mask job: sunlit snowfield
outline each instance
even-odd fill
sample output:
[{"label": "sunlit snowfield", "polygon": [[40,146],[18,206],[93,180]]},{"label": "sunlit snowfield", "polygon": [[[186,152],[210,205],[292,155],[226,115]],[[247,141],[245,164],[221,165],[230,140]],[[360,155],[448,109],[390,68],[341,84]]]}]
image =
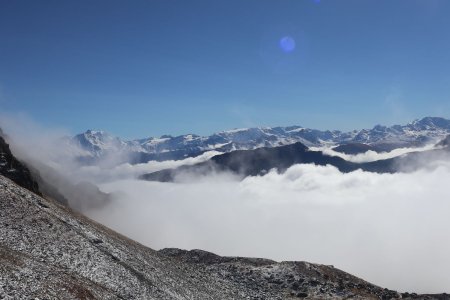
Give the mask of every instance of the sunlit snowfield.
[{"label": "sunlit snowfield", "polygon": [[450,175],[450,165],[443,162],[434,170],[424,170],[409,174],[377,174],[358,171],[345,174],[330,166],[295,165],[282,175],[273,172],[261,177],[249,177],[241,181],[227,174],[217,174],[208,177],[192,178],[182,183],[164,183],[148,182],[129,179],[108,182],[101,185],[103,191],[124,193],[104,209],[87,212],[89,216],[144,244],[154,248],[174,247],[191,249],[198,248],[226,255],[265,257],[277,260],[301,260],[334,265],[376,284],[403,291],[438,292],[447,289],[450,281],[448,253],[450,249],[448,212],[450,208],[448,182]]}]

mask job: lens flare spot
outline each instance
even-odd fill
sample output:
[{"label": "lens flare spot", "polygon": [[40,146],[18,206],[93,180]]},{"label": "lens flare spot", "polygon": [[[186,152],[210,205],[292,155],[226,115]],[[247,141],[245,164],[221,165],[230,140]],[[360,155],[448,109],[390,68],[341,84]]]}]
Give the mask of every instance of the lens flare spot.
[{"label": "lens flare spot", "polygon": [[279,42],[279,45],[282,50],[287,53],[294,51],[294,50],[296,46],[295,40],[291,37],[290,36],[286,36],[282,38],[281,38]]}]

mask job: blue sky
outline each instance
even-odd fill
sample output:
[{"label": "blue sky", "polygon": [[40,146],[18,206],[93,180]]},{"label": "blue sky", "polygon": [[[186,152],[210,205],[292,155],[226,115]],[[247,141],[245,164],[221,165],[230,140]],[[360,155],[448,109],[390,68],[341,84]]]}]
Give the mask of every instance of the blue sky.
[{"label": "blue sky", "polygon": [[127,138],[190,133],[206,134],[225,129],[253,126],[300,125],[322,129],[348,129],[370,127],[378,123],[386,124],[403,123],[426,115],[450,117],[450,1],[442,0],[267,0],[188,1],[182,0],[108,1],[4,1],[0,2],[0,110],[9,114],[25,114],[46,126],[64,127],[75,133],[91,128],[103,129]]}]

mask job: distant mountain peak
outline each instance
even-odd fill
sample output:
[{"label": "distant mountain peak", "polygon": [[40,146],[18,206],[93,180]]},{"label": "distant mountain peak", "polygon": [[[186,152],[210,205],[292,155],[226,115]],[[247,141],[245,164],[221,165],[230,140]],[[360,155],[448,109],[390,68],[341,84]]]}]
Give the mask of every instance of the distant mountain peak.
[{"label": "distant mountain peak", "polygon": [[424,117],[420,119],[416,119],[408,124],[409,125],[425,124],[437,126],[441,126],[446,124],[450,124],[450,120],[446,119],[442,117],[433,117],[427,116],[429,117]]},{"label": "distant mountain peak", "polygon": [[100,130],[92,130],[90,129],[83,133],[83,135],[88,136],[90,136],[100,138],[109,138],[114,137],[114,136],[106,131]]}]

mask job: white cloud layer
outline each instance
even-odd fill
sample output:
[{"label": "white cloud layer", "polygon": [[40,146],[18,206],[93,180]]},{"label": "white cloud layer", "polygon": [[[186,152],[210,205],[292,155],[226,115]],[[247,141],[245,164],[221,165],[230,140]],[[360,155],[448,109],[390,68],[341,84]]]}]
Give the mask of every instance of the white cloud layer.
[{"label": "white cloud layer", "polygon": [[328,147],[312,147],[311,150],[321,151],[325,154],[332,156],[337,156],[349,161],[357,163],[361,163],[374,161],[379,160],[388,159],[412,152],[421,152],[433,149],[435,148],[434,144],[430,144],[422,147],[412,148],[399,148],[386,152],[378,152],[370,150],[363,153],[357,154],[355,155],[338,152]]},{"label": "white cloud layer", "polygon": [[191,157],[180,160],[171,160],[159,162],[160,161],[150,161],[146,163],[136,164],[134,165],[127,163],[108,168],[103,168],[96,165],[90,166],[82,166],[78,168],[70,170],[72,176],[79,178],[87,178],[93,182],[100,183],[109,182],[113,180],[136,178],[140,175],[170,168],[176,168],[182,165],[191,165],[205,161],[214,156],[221,153],[216,151],[208,151],[196,157]]},{"label": "white cloud layer", "polygon": [[262,177],[251,177],[239,182],[217,175],[194,182],[173,184],[129,180],[115,181],[101,186],[106,191],[123,191],[125,195],[107,208],[99,211],[89,211],[89,216],[153,248],[176,247],[189,249],[198,248],[224,255],[262,257],[280,260],[300,260],[333,265],[363,278],[378,285],[402,291],[417,292],[448,292],[450,260],[447,255],[450,251],[450,219],[448,215],[450,208],[450,192],[447,187],[447,179],[450,175],[450,165],[444,165],[432,171],[423,171],[407,174],[376,174],[359,171],[343,174],[332,166],[295,165],[282,175],[272,172]]}]

